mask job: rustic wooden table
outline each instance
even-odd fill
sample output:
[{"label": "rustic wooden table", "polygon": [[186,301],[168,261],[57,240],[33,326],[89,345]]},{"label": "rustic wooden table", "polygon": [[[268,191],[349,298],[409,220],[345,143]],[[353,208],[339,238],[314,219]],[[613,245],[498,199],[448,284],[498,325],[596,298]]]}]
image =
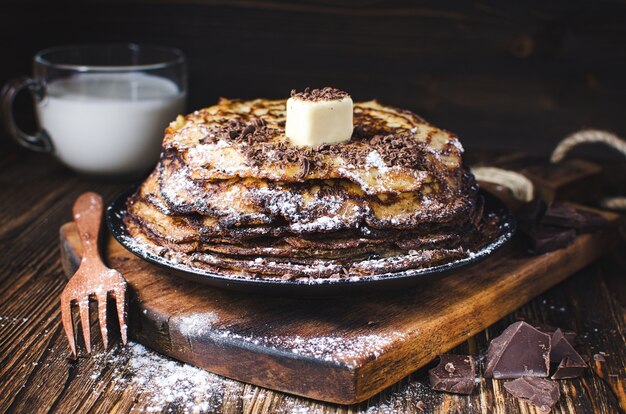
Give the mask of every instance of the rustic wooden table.
[{"label": "rustic wooden table", "polygon": [[[379,395],[358,406],[344,407],[298,398],[225,379],[169,361],[135,344],[125,348],[116,345],[105,352],[99,343],[92,357],[82,357],[74,363],[67,360],[69,348],[60,323],[59,296],[66,282],[59,259],[58,227],[71,219],[71,205],[77,196],[86,190],[95,190],[109,201],[129,183],[111,183],[85,178],[68,171],[49,157],[0,146],[0,349],[0,412],[34,413],[39,412],[119,412],[138,411],[248,413],[306,413],[310,412],[339,413],[385,413],[406,412],[451,413],[534,413],[538,411],[508,395],[500,382],[482,379],[472,396],[456,396],[430,391],[427,385],[427,369],[422,369]],[[489,340],[500,333],[510,322],[521,319],[571,329],[578,332],[577,350],[590,359],[590,368],[582,378],[560,382],[562,396],[553,413],[615,413],[626,410],[624,326],[625,281],[626,257],[623,243],[617,249],[458,347],[453,352],[483,354]]]}]

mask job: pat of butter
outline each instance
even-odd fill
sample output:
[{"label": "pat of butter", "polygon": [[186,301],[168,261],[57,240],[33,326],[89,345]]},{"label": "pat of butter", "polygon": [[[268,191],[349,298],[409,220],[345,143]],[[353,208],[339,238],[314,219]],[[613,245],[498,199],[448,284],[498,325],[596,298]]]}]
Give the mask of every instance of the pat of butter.
[{"label": "pat of butter", "polygon": [[315,146],[326,143],[337,143],[350,140],[353,130],[353,102],[350,96],[346,96],[339,99],[331,100],[307,100],[294,97],[288,99],[286,110],[286,135],[295,145],[304,146]]}]

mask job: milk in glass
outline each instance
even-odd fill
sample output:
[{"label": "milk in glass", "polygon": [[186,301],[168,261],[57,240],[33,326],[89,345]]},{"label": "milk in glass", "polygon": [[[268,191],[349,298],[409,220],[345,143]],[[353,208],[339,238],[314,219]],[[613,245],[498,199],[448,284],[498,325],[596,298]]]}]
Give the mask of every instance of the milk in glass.
[{"label": "milk in glass", "polygon": [[56,155],[63,163],[80,172],[89,173],[126,175],[146,171],[157,162],[165,129],[168,123],[184,110],[185,94],[179,90],[175,83],[165,78],[134,72],[124,73],[86,73],[52,81],[46,85],[46,97],[36,104],[39,122],[52,138]]}]

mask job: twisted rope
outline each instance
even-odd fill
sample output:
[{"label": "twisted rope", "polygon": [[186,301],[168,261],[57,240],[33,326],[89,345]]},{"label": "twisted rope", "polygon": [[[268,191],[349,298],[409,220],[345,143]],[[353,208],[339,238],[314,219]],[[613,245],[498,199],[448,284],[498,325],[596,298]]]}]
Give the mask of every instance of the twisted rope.
[{"label": "twisted rope", "polygon": [[[533,183],[522,174],[509,170],[493,167],[478,166],[470,168],[477,180],[496,184],[509,188],[516,199],[527,202],[532,201],[535,191]],[[614,134],[606,131],[596,130],[581,130],[563,139],[557,146],[551,155],[550,160],[553,164],[562,161],[569,152],[575,147],[583,144],[596,143],[602,143],[616,150],[626,156],[626,142]],[[602,199],[599,203],[601,207],[613,210],[626,210],[626,197],[611,197]]]},{"label": "twisted rope", "polygon": [[471,171],[477,180],[492,183],[503,186],[511,190],[513,197],[521,201],[528,202],[532,201],[534,197],[534,186],[531,180],[519,173],[509,170],[494,167],[479,166],[475,167],[471,167]]},{"label": "twisted rope", "polygon": [[[560,162],[573,148],[582,144],[597,143],[602,143],[616,150],[626,156],[626,142],[614,134],[606,131],[589,129],[591,130],[582,130],[568,136],[559,143],[551,155],[550,160],[553,163]],[[626,210],[626,197],[611,197],[600,200],[600,206],[607,209],[618,210]]]},{"label": "twisted rope", "polygon": [[597,130],[593,130],[582,130],[568,136],[559,143],[553,152],[550,159],[552,163],[560,162],[567,154],[571,150],[578,145],[592,143],[602,143],[620,152],[626,157],[626,142],[614,134],[606,131]]}]

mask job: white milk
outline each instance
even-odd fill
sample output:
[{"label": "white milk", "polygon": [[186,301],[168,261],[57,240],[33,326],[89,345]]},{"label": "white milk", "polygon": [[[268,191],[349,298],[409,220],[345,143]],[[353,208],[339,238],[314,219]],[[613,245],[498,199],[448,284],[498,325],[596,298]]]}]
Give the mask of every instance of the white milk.
[{"label": "white milk", "polygon": [[185,95],[179,91],[176,84],[167,79],[142,73],[89,73],[50,82],[47,86],[46,98],[37,104],[37,113],[41,127],[49,133],[55,146],[55,154],[63,163],[80,172],[99,174],[129,175],[145,171],[155,164],[159,156],[164,130],[168,123],[184,110]]}]

